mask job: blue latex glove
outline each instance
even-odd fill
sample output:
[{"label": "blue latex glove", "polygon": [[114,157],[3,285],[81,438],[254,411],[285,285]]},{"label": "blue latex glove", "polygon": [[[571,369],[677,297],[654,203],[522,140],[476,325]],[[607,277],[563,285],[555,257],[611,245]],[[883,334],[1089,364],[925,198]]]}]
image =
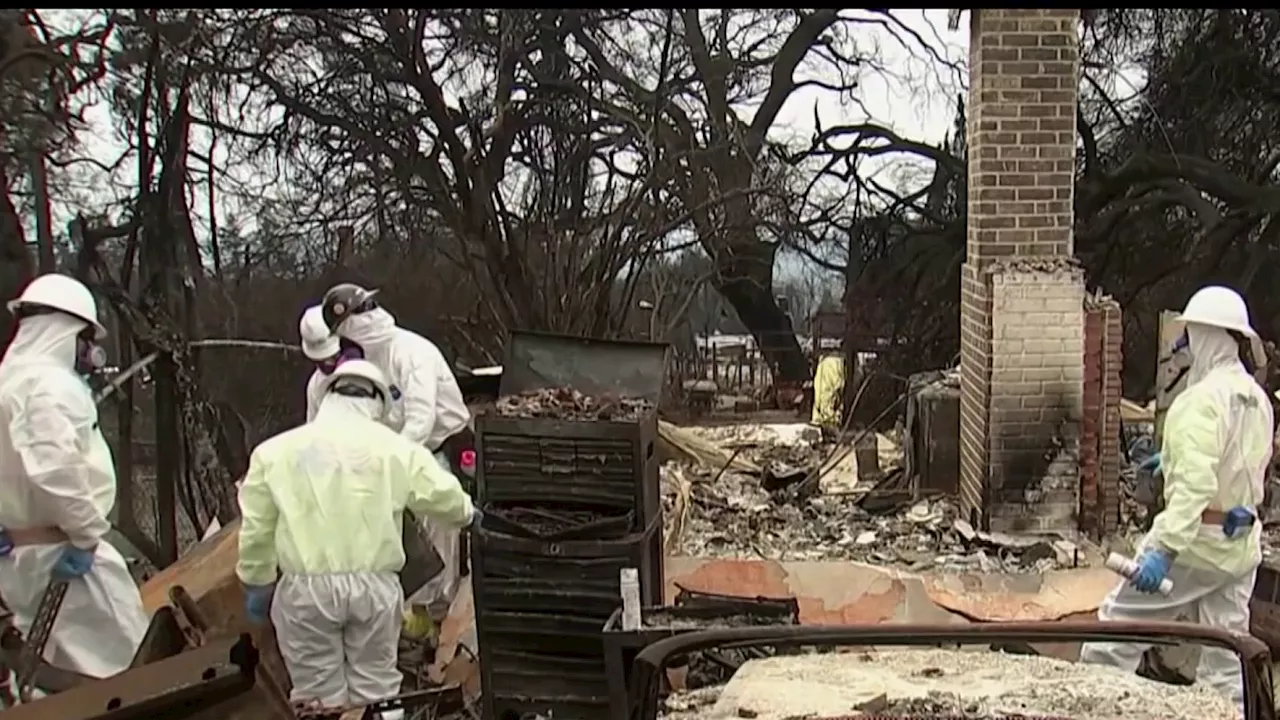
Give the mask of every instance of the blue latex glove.
[{"label": "blue latex glove", "polygon": [[274,587],[272,585],[258,586],[244,585],[246,617],[251,624],[261,624],[266,622],[268,610]]},{"label": "blue latex glove", "polygon": [[1234,538],[1238,532],[1245,531],[1252,526],[1256,519],[1252,511],[1243,506],[1236,506],[1227,512],[1223,524],[1224,535],[1229,538]]},{"label": "blue latex glove", "polygon": [[1166,577],[1171,565],[1171,560],[1167,553],[1157,550],[1147,550],[1137,559],[1138,569],[1131,579],[1131,583],[1137,590],[1147,593],[1157,593],[1161,583]]},{"label": "blue latex glove", "polygon": [[1159,474],[1162,469],[1161,453],[1156,452],[1145,460],[1138,466],[1140,470],[1151,472],[1153,474]]},{"label": "blue latex glove", "polygon": [[70,545],[66,545],[52,568],[52,574],[56,579],[65,580],[86,575],[93,567],[95,555],[95,549],[83,549]]}]

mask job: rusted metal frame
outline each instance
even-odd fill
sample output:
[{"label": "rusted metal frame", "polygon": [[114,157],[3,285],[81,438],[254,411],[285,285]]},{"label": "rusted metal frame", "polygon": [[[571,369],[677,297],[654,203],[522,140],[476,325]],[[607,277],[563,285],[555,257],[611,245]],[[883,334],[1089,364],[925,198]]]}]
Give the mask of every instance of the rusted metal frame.
[{"label": "rusted metal frame", "polygon": [[169,598],[174,611],[174,618],[183,635],[191,647],[200,647],[204,645],[206,639],[205,634],[210,626],[209,622],[194,600],[186,590],[181,585],[176,585],[169,589]]},{"label": "rusted metal frame", "polygon": [[[96,679],[86,675],[54,666],[40,658],[37,673],[36,687],[47,693],[61,692]],[[7,669],[15,668],[20,663],[18,659],[24,646],[24,640],[20,632],[14,627],[10,625],[0,632],[0,663]]]},{"label": "rusted metal frame", "polygon": [[1143,644],[1174,644],[1186,640],[1234,651],[1242,660],[1245,720],[1277,720],[1272,683],[1270,654],[1267,646],[1255,637],[1188,623],[1163,622],[1039,621],[1035,622],[999,622],[964,625],[920,624],[889,624],[838,626],[776,626],[718,629],[690,632],[655,642],[639,652],[635,660],[631,693],[630,716],[632,720],[654,720],[658,714],[660,679],[670,658],[701,650],[720,647],[835,645],[919,645],[993,643],[1026,641],[1089,642],[1129,642]]},{"label": "rusted metal frame", "polygon": [[434,705],[434,716],[455,713],[465,707],[465,699],[461,686],[456,684],[443,687],[409,692],[377,702],[349,706],[338,709],[325,708],[299,710],[295,716],[301,720],[336,720],[347,713],[356,710],[363,710],[361,717],[366,720],[378,717],[382,713],[398,709],[410,710],[429,705]]},{"label": "rusted metal frame", "polygon": [[17,683],[17,694],[20,702],[25,703],[30,702],[40,668],[45,649],[51,636],[53,628],[69,586],[68,579],[51,578],[42,594],[27,637],[19,653],[14,675]]},{"label": "rusted metal frame", "polygon": [[252,689],[259,656],[248,634],[215,640],[202,647],[104,679],[6,710],[5,720],[41,720],[52,716],[61,720],[182,720],[200,710],[231,699]]}]

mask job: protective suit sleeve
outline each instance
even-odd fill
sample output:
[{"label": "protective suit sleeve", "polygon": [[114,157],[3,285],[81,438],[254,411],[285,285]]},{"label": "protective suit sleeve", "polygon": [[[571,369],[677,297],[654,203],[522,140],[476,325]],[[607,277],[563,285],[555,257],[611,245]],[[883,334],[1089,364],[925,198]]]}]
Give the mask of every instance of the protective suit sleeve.
[{"label": "protective suit sleeve", "polygon": [[[404,386],[400,388],[403,397],[405,422],[400,434],[415,444],[426,447],[436,421],[436,408],[438,388],[438,378],[431,364],[413,356],[408,362],[407,372],[403,373],[402,380]],[[438,448],[427,448],[433,450]]]},{"label": "protective suit sleeve", "polygon": [[256,453],[250,462],[250,467],[245,479],[238,492],[241,520],[237,574],[240,580],[247,585],[265,585],[275,582],[277,575],[277,556],[275,544],[275,535],[279,511],[268,485],[268,471]]},{"label": "protective suit sleeve", "polygon": [[305,392],[305,402],[306,422],[312,422],[317,415],[321,399],[319,391],[320,381],[318,371],[312,373],[308,380]]},{"label": "protective suit sleeve", "polygon": [[1162,453],[1162,471],[1165,477],[1165,509],[1154,518],[1149,537],[1158,545],[1175,554],[1183,552],[1194,540],[1200,529],[1201,516],[1218,492],[1217,472],[1221,447],[1220,437],[1221,417],[1217,408],[1207,396],[1183,397],[1186,402],[1182,407],[1171,408],[1165,434],[1165,449]]},{"label": "protective suit sleeve", "polygon": [[430,452],[419,446],[413,446],[412,453],[406,507],[416,515],[428,517],[452,528],[461,528],[470,523],[474,509],[473,502],[454,475],[443,467]]},{"label": "protective suit sleeve", "polygon": [[86,549],[93,548],[111,528],[109,521],[94,504],[86,453],[80,440],[80,430],[72,419],[75,415],[68,403],[50,391],[38,391],[24,398],[19,398],[10,412],[9,433],[15,450],[30,481],[43,494],[48,513],[74,546]]}]

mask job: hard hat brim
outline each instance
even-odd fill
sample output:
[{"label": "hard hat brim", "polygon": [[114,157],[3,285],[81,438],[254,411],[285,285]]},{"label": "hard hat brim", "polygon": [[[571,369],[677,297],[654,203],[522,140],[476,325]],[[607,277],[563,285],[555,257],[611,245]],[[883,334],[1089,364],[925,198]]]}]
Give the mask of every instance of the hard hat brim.
[{"label": "hard hat brim", "polygon": [[315,361],[320,361],[328,359],[340,353],[341,347],[337,338],[314,344],[305,342],[301,343],[301,348],[305,356],[309,359]]},{"label": "hard hat brim", "polygon": [[[94,330],[94,339],[99,342],[103,340],[108,336],[108,332],[104,325],[96,319],[89,319],[61,308],[51,308],[51,309],[77,318],[89,324]],[[28,303],[20,298],[16,298],[6,303],[6,308],[12,315],[16,315],[19,310],[23,305]],[[41,305],[43,308],[48,306]]]},{"label": "hard hat brim", "polygon": [[1226,330],[1239,332],[1251,338],[1259,338],[1257,331],[1247,324],[1225,323],[1215,320],[1200,317],[1195,315],[1180,314],[1174,319],[1185,324],[1196,324],[1210,327],[1214,327]]}]

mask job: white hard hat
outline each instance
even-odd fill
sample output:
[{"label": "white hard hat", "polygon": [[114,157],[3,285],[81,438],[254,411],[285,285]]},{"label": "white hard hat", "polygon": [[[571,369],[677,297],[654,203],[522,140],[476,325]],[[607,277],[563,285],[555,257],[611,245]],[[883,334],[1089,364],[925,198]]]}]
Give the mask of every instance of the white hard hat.
[{"label": "white hard hat", "polygon": [[380,395],[384,415],[389,410],[391,401],[391,393],[389,384],[383,372],[375,365],[369,361],[357,359],[351,359],[339,364],[335,370],[325,378],[321,385],[321,394],[329,392],[340,380],[357,378],[369,381]]},{"label": "white hard hat", "polygon": [[1189,300],[1184,310],[1177,319],[1185,323],[1194,323],[1238,332],[1250,337],[1259,337],[1251,325],[1248,309],[1244,300],[1237,292],[1229,288],[1220,286],[1206,286],[1197,291]]},{"label": "white hard hat", "polygon": [[340,351],[340,342],[338,337],[330,332],[324,320],[321,306],[311,306],[304,311],[299,324],[299,328],[302,350],[307,357],[314,361],[324,360],[332,357]]},{"label": "white hard hat", "polygon": [[95,339],[100,340],[106,337],[107,331],[98,318],[97,303],[89,289],[79,280],[63,274],[50,273],[35,278],[28,284],[19,297],[7,303],[7,309],[16,315],[23,307],[44,308],[59,311],[75,317],[88,323],[94,328]]}]

